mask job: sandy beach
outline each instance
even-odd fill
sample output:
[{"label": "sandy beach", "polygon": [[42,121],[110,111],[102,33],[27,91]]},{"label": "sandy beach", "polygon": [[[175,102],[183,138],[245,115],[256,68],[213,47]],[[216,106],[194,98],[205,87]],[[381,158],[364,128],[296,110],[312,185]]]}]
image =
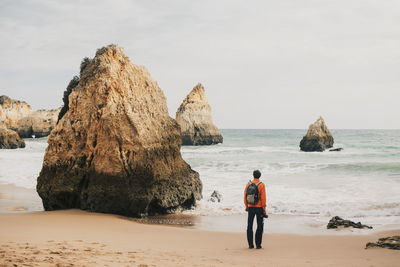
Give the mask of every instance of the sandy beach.
[{"label": "sandy beach", "polygon": [[[250,1],[134,1],[9,1],[0,1],[0,126],[0,267],[41,266],[72,267],[125,266],[163,266],[346,267],[400,267],[400,77],[398,73],[400,66],[400,1],[313,1]],[[249,234],[253,219],[254,238]]]},{"label": "sandy beach", "polygon": [[398,266],[400,255],[398,251],[383,249],[364,249],[366,243],[390,235],[399,235],[400,231],[382,232],[369,235],[303,235],[269,234],[264,235],[264,248],[260,250],[251,250],[247,248],[244,233],[232,233],[214,232],[156,225],[141,224],[119,216],[86,212],[78,210],[67,210],[63,211],[23,213],[15,214],[0,214],[0,266]]}]

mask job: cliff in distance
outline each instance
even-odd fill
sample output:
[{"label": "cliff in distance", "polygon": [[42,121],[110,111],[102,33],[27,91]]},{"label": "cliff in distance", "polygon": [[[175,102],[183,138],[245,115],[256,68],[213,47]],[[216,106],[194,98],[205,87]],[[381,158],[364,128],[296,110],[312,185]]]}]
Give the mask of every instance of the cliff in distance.
[{"label": "cliff in distance", "polygon": [[29,138],[33,136],[38,137],[43,137],[49,135],[51,131],[55,126],[60,109],[44,110],[40,110],[34,111],[26,102],[22,101],[15,100],[3,95],[4,96],[0,96],[0,120],[4,125],[6,127],[18,133],[20,137],[25,138]]}]

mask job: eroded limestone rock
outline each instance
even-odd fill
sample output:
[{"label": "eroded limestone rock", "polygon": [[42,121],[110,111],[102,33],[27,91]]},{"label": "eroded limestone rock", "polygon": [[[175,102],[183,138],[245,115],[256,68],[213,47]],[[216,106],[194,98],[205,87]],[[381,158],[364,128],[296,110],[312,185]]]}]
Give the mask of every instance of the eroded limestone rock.
[{"label": "eroded limestone rock", "polygon": [[180,208],[191,208],[201,197],[202,185],[198,175],[182,158],[180,153],[181,135],[177,122],[168,115],[166,99],[162,91],[144,67],[132,64],[121,47],[111,45],[99,49],[93,59],[88,61],[77,84],[68,95],[68,108],[50,135],[41,173],[38,178],[37,191],[42,199],[45,210],[50,210],[76,208],[98,212],[114,213],[129,216],[138,216],[149,214],[170,212]]},{"label": "eroded limestone rock", "polygon": [[300,150],[308,152],[313,151],[317,151],[321,152],[333,146],[334,140],[332,135],[327,127],[323,118],[319,116],[319,119],[314,123],[310,125],[306,135],[303,138],[300,143]]},{"label": "eroded limestone rock", "polygon": [[182,145],[209,145],[223,142],[223,138],[218,128],[214,124],[211,117],[211,108],[205,96],[205,91],[203,85],[198,83],[186,97],[176,113],[176,119],[181,128],[182,136]]},{"label": "eroded limestone rock", "polygon": [[32,136],[39,137],[43,137],[49,135],[51,131],[55,126],[60,109],[46,110],[40,110],[34,111],[26,102],[22,101],[14,100],[6,96],[0,96],[0,121],[8,128],[17,132],[21,138],[31,138]]},{"label": "eroded limestone rock", "polygon": [[4,125],[6,127],[13,130],[18,129],[18,126],[19,120],[25,117],[30,115],[33,111],[31,107],[26,102],[12,99],[7,96],[3,95],[1,96],[0,97],[0,120]]},{"label": "eroded limestone rock", "polygon": [[53,109],[51,110],[38,110],[33,112],[29,115],[23,118],[18,121],[18,126],[16,130],[20,136],[25,138],[29,138],[33,136],[37,137],[41,137],[48,136],[56,124],[58,115],[61,109]]},{"label": "eroded limestone rock", "polygon": [[23,139],[14,131],[9,129],[2,123],[0,123],[0,149],[10,149],[23,148],[25,147],[25,143]]}]

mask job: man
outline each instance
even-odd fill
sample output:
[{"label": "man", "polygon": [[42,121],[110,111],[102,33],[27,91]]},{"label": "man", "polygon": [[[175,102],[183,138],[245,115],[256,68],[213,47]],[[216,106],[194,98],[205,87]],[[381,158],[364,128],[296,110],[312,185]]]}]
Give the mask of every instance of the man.
[{"label": "man", "polygon": [[253,228],[254,216],[257,220],[257,228],[255,236],[255,243],[257,249],[261,249],[262,238],[263,232],[263,218],[267,217],[266,208],[266,193],[265,184],[260,181],[261,173],[259,170],[254,170],[253,175],[254,179],[247,184],[244,193],[244,203],[246,207],[248,214],[247,237],[248,243],[250,249],[254,248],[253,239]]}]

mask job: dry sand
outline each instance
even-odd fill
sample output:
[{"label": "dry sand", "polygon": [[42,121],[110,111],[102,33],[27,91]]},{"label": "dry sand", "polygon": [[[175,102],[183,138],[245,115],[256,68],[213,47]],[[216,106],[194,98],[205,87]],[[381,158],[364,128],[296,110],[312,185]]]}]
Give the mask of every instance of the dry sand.
[{"label": "dry sand", "polygon": [[364,249],[366,243],[385,236],[400,234],[400,231],[385,232],[368,235],[298,235],[268,234],[264,235],[263,250],[247,249],[245,233],[232,233],[210,232],[198,230],[155,225],[142,224],[114,215],[90,213],[76,210],[11,214],[0,214],[0,266],[399,266],[400,258],[400,251],[384,249]]}]

